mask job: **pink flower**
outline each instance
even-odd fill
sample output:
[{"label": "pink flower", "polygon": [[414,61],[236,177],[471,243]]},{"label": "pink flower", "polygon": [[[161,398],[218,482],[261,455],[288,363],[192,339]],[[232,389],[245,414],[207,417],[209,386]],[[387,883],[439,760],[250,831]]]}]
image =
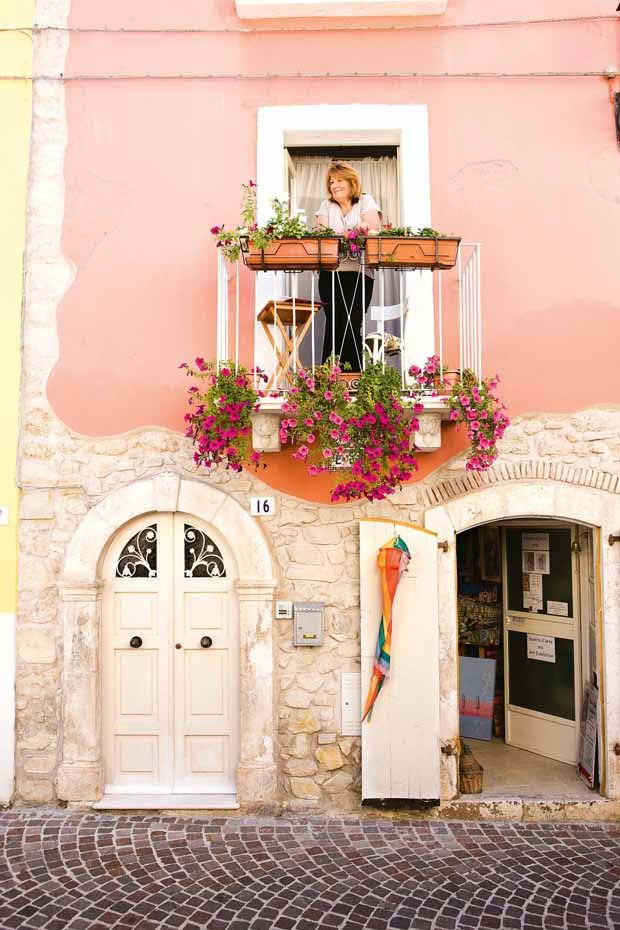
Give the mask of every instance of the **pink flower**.
[{"label": "pink flower", "polygon": [[324,458],[327,459],[331,458],[333,454],[331,449],[329,448],[325,448],[322,453]]},{"label": "pink flower", "polygon": [[218,235],[224,227],[223,225],[219,226],[215,225],[216,226],[211,227],[210,232],[214,235]]},{"label": "pink flower", "polygon": [[220,374],[225,377],[230,376],[231,372],[229,368],[224,367],[220,370]]},{"label": "pink flower", "polygon": [[308,472],[311,476],[315,476],[319,474],[321,470],[315,465],[310,465],[308,468]]},{"label": "pink flower", "polygon": [[338,430],[336,429],[332,429],[329,434],[332,439],[336,441],[340,438],[340,434]]},{"label": "pink flower", "polygon": [[201,371],[205,371],[207,367],[204,358],[198,356],[195,360],[195,364],[197,368]]},{"label": "pink flower", "polygon": [[460,396],[459,400],[461,405],[467,408],[470,404],[470,398],[466,395],[464,394]]},{"label": "pink flower", "polygon": [[333,399],[333,392],[329,389],[324,392],[324,396],[325,400],[329,401]]},{"label": "pink flower", "polygon": [[314,434],[311,433],[306,436],[306,442],[311,444],[314,443],[315,439],[316,438]]},{"label": "pink flower", "polygon": [[451,410],[449,415],[449,419],[453,421],[457,420],[458,418],[458,412],[455,410]]},{"label": "pink flower", "polygon": [[318,421],[322,419],[322,412],[317,410],[313,412],[313,416],[316,421]]},{"label": "pink flower", "polygon": [[251,188],[256,188],[257,186],[257,185],[254,181],[250,179],[248,183],[248,186]]},{"label": "pink flower", "polygon": [[315,388],[315,380],[312,378],[308,378],[306,381],[306,385],[308,389],[308,390],[313,391]]},{"label": "pink flower", "polygon": [[303,420],[304,424],[308,427],[313,427],[314,425],[314,421],[312,417],[308,417]]},{"label": "pink flower", "polygon": [[309,453],[309,449],[307,445],[303,445],[298,449],[299,453],[303,458],[307,457]]},{"label": "pink flower", "polygon": [[288,427],[292,429],[294,429],[297,425],[297,420],[294,418],[288,420]]}]

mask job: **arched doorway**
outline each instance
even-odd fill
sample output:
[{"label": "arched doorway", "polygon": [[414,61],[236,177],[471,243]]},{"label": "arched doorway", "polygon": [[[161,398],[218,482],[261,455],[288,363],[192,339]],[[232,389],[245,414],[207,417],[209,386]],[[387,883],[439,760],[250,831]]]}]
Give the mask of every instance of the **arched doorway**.
[{"label": "arched doorway", "polygon": [[236,770],[239,759],[239,614],[235,583],[238,573],[235,556],[224,535],[194,516],[181,513],[153,513],[136,518],[116,533],[103,559],[102,670],[104,785],[103,806],[132,807],[148,804],[159,807],[236,807]]},{"label": "arched doorway", "polygon": [[[154,525],[163,527],[168,543],[167,576],[183,565],[183,577],[164,594],[151,576],[152,591],[141,592],[144,610],[124,605],[118,608],[124,624],[150,623],[148,636],[157,628],[162,637],[170,635],[170,613],[165,621],[143,620],[149,609],[159,611],[163,602],[174,595],[187,602],[187,609],[173,610],[173,625],[180,622],[192,648],[177,650],[175,640],[172,660],[196,665],[187,679],[182,673],[173,680],[173,689],[186,688],[187,680],[194,680],[201,689],[200,669],[205,648],[193,642],[211,634],[203,631],[204,597],[213,597],[218,581],[212,576],[201,579],[185,575],[198,556],[196,539],[186,565],[186,526],[207,535],[231,567],[232,586],[221,603],[238,602],[238,645],[227,644],[230,662],[237,667],[239,711],[230,711],[239,720],[238,761],[235,776],[237,801],[245,807],[268,804],[276,799],[277,781],[274,751],[273,641],[272,628],[274,579],[270,551],[258,525],[232,497],[205,483],[183,480],[173,474],[163,474],[113,492],[83,518],[67,549],[62,579],[59,586],[62,599],[64,632],[63,703],[63,755],[58,774],[58,796],[69,801],[94,802],[101,800],[104,789],[103,715],[108,696],[104,691],[102,677],[103,614],[107,572],[111,596],[128,575],[122,575],[128,560],[120,561],[133,536]],[[211,714],[195,714],[199,720],[166,731],[166,740],[182,740],[186,763],[179,786],[195,784],[206,776],[208,767],[227,766],[211,737],[219,734],[199,729]],[[206,704],[214,696],[204,689],[196,691],[196,710],[213,710]],[[129,749],[137,766],[146,769],[150,750]],[[123,655],[147,653],[124,643]],[[185,695],[176,702],[181,709],[189,705]],[[169,718],[172,691],[167,685]],[[115,608],[110,608],[114,629]],[[121,529],[132,531],[127,539]],[[140,807],[155,803],[147,799]],[[176,653],[191,657],[182,660]]]},{"label": "arched doorway", "polygon": [[[619,548],[608,544],[608,538],[617,533],[620,526],[620,500],[615,493],[548,481],[506,481],[466,494],[455,491],[453,497],[425,511],[425,525],[437,532],[440,539],[448,543],[447,550],[440,555],[438,564],[440,648],[440,724],[442,745],[455,745],[459,734],[456,534],[484,524],[514,519],[554,519],[589,527],[592,533],[596,631],[600,647],[599,681],[601,718],[600,733],[600,783],[602,796],[612,798],[620,797],[620,775],[615,748],[618,739],[615,728],[620,697],[616,643],[620,629],[620,604],[617,585]],[[456,758],[446,753],[441,760],[442,798],[447,800],[458,796],[458,783]]]}]

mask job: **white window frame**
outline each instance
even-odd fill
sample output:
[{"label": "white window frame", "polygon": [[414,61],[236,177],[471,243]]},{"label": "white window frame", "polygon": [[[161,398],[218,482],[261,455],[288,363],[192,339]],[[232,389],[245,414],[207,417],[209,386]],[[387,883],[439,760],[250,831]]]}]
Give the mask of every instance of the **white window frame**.
[{"label": "white window frame", "polygon": [[446,11],[448,0],[236,0],[236,9],[238,17],[247,19],[317,17],[323,18],[345,16],[396,16],[441,15]]},{"label": "white window frame", "polygon": [[[260,107],[257,114],[257,214],[259,223],[264,223],[271,214],[270,200],[286,190],[287,147],[293,145],[387,144],[399,146],[400,217],[402,225],[418,228],[431,225],[430,162],[427,106],[423,104],[401,105],[352,104],[348,105],[313,105]],[[405,274],[408,311],[405,331],[406,365],[419,364],[434,353],[435,337],[433,283],[431,274],[414,272]],[[256,278],[256,312],[274,295],[273,274],[258,274]],[[262,341],[257,343],[257,362],[266,361]],[[260,339],[258,326],[255,331],[255,338]],[[278,293],[283,293],[281,282]]]}]

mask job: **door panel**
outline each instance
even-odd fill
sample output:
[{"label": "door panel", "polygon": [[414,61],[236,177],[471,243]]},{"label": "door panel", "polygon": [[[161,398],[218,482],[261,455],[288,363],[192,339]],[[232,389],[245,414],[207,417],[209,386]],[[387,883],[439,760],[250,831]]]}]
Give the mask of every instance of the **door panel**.
[{"label": "door panel", "polygon": [[[503,528],[504,594],[504,644],[506,743],[569,764],[576,764],[581,690],[581,644],[578,585],[572,545],[576,530],[542,523],[535,525],[529,522],[527,526]],[[526,580],[529,573],[523,573],[525,534],[545,541],[548,563],[542,565],[549,570],[538,574],[536,583]],[[535,590],[539,599],[529,610],[524,595]],[[541,642],[543,636],[545,644],[537,655],[536,644]]]},{"label": "door panel", "polygon": [[[168,701],[171,662],[168,641],[168,622],[170,607],[170,564],[172,552],[172,524],[170,515],[160,514],[134,520],[119,532],[105,559],[103,573],[106,580],[103,602],[103,713],[106,793],[121,793],[129,789],[146,793],[170,791],[172,772],[169,733],[170,721]],[[137,636],[142,640],[139,648],[131,648],[130,641]]]},{"label": "door panel", "polygon": [[[235,770],[238,763],[239,667],[238,616],[231,575],[232,559],[226,556],[223,539],[215,538],[214,531],[183,515],[175,515],[175,639],[183,648],[175,651],[175,754],[174,791],[196,791],[198,784],[215,793],[229,793],[235,790]],[[207,646],[200,645],[204,637],[211,641]]]},{"label": "door panel", "polygon": [[394,599],[390,674],[377,697],[370,720],[362,723],[362,798],[381,798],[440,799],[439,654],[437,565],[437,534],[411,524],[370,519],[360,521],[361,669],[362,707],[365,700],[372,671],[382,607],[381,587],[377,559],[378,549],[393,536],[400,535],[406,542],[411,554],[408,570],[401,578]]}]

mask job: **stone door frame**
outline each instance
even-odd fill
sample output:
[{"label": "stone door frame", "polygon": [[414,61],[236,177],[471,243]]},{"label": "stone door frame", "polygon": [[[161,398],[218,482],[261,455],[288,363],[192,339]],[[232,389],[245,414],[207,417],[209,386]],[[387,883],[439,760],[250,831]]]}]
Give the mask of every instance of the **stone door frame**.
[{"label": "stone door frame", "polygon": [[102,581],[98,575],[103,555],[111,538],[128,520],[154,512],[185,512],[221,529],[232,543],[238,565],[237,590],[240,624],[240,760],[237,772],[237,798],[242,807],[275,803],[277,795],[277,771],[274,757],[275,719],[273,684],[273,595],[276,584],[270,550],[258,524],[231,495],[205,483],[184,479],[172,473],[163,473],[150,479],[138,481],[110,494],[87,513],[77,528],[67,549],[59,586],[62,608],[64,655],[62,682],[62,757],[58,771],[57,794],[66,801],[87,803],[99,800],[103,794],[102,694],[101,663]]},{"label": "stone door frame", "polygon": [[456,756],[451,753],[459,734],[457,683],[458,633],[456,578],[456,534],[483,524],[514,518],[556,519],[586,525],[594,531],[595,582],[602,718],[601,779],[601,795],[610,798],[620,798],[620,763],[613,746],[620,741],[620,542],[610,547],[607,537],[620,532],[620,496],[608,492],[550,481],[537,482],[510,482],[481,489],[444,502],[425,511],[424,525],[438,533],[439,540],[448,542],[448,550],[438,552],[440,652],[440,732],[442,748],[441,767],[442,800],[450,800],[458,795]]}]

